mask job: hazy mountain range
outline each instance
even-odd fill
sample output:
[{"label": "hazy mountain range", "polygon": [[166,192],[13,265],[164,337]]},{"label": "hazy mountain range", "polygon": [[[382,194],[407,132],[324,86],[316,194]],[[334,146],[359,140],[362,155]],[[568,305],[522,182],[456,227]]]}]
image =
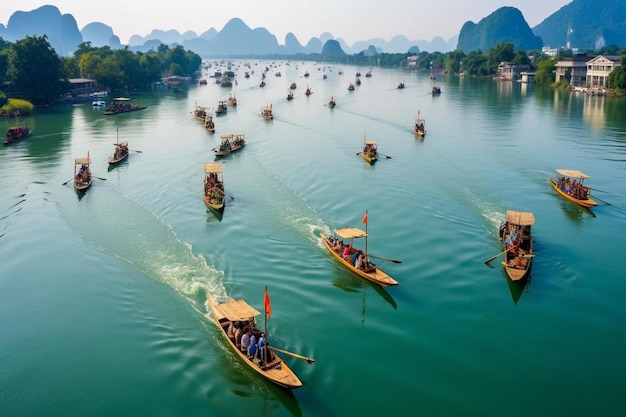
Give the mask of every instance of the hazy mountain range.
[{"label": "hazy mountain range", "polygon": [[[500,8],[477,23],[467,21],[460,30],[459,35],[446,40],[438,36],[431,40],[410,40],[401,34],[387,41],[379,37],[357,42],[351,45],[327,32],[311,39],[303,46],[292,33],[288,33],[282,43],[264,27],[251,29],[240,18],[233,18],[219,31],[212,27],[200,34],[190,31],[180,33],[175,30],[166,31],[155,29],[147,36],[134,35],[129,40],[130,50],[143,51],[154,49],[162,43],[169,45],[180,45],[204,57],[248,56],[278,54],[282,55],[320,53],[329,39],[338,42],[344,53],[353,54],[363,52],[369,55],[376,52],[399,53],[429,51],[447,52],[458,48],[466,52],[478,50],[486,51],[500,42],[513,43],[518,50],[540,49],[544,45],[555,47],[576,47],[580,49],[592,49],[611,44],[626,46],[626,0],[574,0],[531,29],[518,9],[510,7]],[[113,28],[101,22],[91,22],[80,31],[72,14],[61,14],[56,6],[47,5],[28,12],[19,11],[12,14],[6,27],[0,23],[0,37],[12,42],[34,35],[47,35],[50,43],[59,55],[66,56],[72,54],[80,43],[89,41],[95,47],[109,46],[114,49],[123,47]]]}]

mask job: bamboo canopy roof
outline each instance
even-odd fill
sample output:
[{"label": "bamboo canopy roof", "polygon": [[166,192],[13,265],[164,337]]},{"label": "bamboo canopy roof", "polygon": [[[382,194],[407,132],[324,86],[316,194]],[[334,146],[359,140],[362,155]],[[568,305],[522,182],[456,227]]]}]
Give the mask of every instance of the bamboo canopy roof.
[{"label": "bamboo canopy roof", "polygon": [[556,172],[565,177],[574,178],[586,179],[590,178],[589,176],[578,170],[557,169],[556,168]]},{"label": "bamboo canopy roof", "polygon": [[336,229],[335,232],[338,236],[344,239],[362,238],[367,236],[366,232],[360,229],[356,228],[346,228],[342,229]]},{"label": "bamboo canopy roof", "polygon": [[208,162],[210,163],[205,163],[204,173],[221,173],[222,171],[222,167],[220,164],[212,162]]},{"label": "bamboo canopy roof", "polygon": [[535,224],[535,219],[533,213],[529,212],[524,212],[509,210],[508,209],[506,214],[507,218],[507,222],[517,225],[524,226],[530,226]]},{"label": "bamboo canopy roof", "polygon": [[241,300],[230,299],[229,301],[221,304],[216,305],[216,308],[222,316],[231,321],[245,321],[257,316],[261,314],[261,313],[252,307],[244,300],[240,299]]}]

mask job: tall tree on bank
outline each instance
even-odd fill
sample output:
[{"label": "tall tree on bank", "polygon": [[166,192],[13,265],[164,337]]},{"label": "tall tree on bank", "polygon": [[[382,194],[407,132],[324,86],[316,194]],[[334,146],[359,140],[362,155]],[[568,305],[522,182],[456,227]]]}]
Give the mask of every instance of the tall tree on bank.
[{"label": "tall tree on bank", "polygon": [[35,104],[47,104],[52,102],[60,96],[65,90],[65,83],[63,79],[63,66],[62,61],[48,42],[47,35],[41,36],[29,36],[16,42],[12,47],[9,53],[9,60],[7,74],[7,80],[13,83],[14,90],[18,92]]}]

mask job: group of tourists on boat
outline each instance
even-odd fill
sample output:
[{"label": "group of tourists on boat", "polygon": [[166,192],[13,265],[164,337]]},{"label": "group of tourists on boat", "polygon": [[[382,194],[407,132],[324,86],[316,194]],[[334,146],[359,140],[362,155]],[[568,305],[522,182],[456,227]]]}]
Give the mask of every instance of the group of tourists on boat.
[{"label": "group of tourists on boat", "polygon": [[272,354],[270,350],[266,348],[266,340],[265,333],[256,328],[254,320],[244,322],[238,321],[231,321],[227,330],[227,335],[230,339],[242,353],[246,355],[248,359],[252,360],[259,359],[262,365],[263,364],[272,360]]},{"label": "group of tourists on boat", "polygon": [[351,244],[346,244],[340,239],[331,236],[329,239],[332,249],[337,253],[347,262],[356,268],[365,272],[372,272],[376,270],[375,265],[369,261],[368,257],[359,249],[355,249]]},{"label": "group of tourists on boat", "polygon": [[16,126],[18,127],[13,127],[8,130],[6,136],[7,143],[8,142],[16,141],[28,136],[30,133],[29,128],[25,126]]},{"label": "group of tourists on boat", "polygon": [[416,133],[420,134],[424,134],[425,132],[425,127],[424,122],[416,122],[414,128]]},{"label": "group of tourists on boat", "polygon": [[511,223],[507,221],[502,224],[499,231],[500,239],[504,246],[507,254],[506,259],[507,266],[512,268],[525,269],[530,259],[528,256],[531,251],[531,237],[530,226],[522,226]]},{"label": "group of tourists on boat", "polygon": [[114,153],[113,157],[116,161],[117,160],[121,159],[128,154],[129,150],[128,151],[128,146],[126,142],[124,142],[116,144]]},{"label": "group of tourists on boat", "polygon": [[590,191],[589,187],[584,186],[583,184],[575,179],[571,180],[570,178],[563,177],[559,177],[557,186],[565,193],[579,200],[585,200],[590,198]]},{"label": "group of tourists on boat", "polygon": [[76,181],[87,183],[91,181],[91,173],[88,164],[82,164],[79,170],[79,171],[76,175]]},{"label": "group of tourists on boat", "polygon": [[211,198],[212,201],[219,202],[223,201],[225,193],[224,190],[224,186],[222,182],[220,182],[216,173],[211,173],[205,177],[204,186],[204,191],[206,196]]}]

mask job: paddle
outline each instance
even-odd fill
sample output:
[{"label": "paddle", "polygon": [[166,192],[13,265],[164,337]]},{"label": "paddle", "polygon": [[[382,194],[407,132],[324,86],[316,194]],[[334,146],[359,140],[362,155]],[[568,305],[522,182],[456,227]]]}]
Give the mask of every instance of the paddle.
[{"label": "paddle", "polygon": [[385,158],[390,159],[392,159],[392,157],[381,153],[379,152],[378,152],[379,154],[385,156]]},{"label": "paddle", "polygon": [[142,153],[142,151],[140,150],[135,150],[129,149],[129,151],[137,152],[138,153]]},{"label": "paddle", "polygon": [[67,184],[69,182],[75,178],[72,178],[68,180],[62,184],[63,186]]},{"label": "paddle", "polygon": [[356,154],[357,156],[362,154],[362,152],[357,152]]},{"label": "paddle", "polygon": [[591,190],[605,193],[609,193],[610,192],[594,188],[590,188]]},{"label": "paddle", "polygon": [[280,352],[299,359],[304,360],[309,364],[312,364],[316,361],[312,358],[309,358],[295,353],[284,350],[271,346],[268,345],[267,347],[272,350],[278,352]]},{"label": "paddle", "polygon": [[397,264],[402,263],[402,261],[394,259],[387,258],[378,256],[368,253],[367,255],[370,257],[376,258],[378,259],[390,261]]},{"label": "paddle", "polygon": [[91,176],[97,179],[104,180],[108,180],[105,178],[94,176],[93,175]]},{"label": "paddle", "polygon": [[612,204],[608,202],[597,197],[598,196],[594,196],[592,197],[608,205],[610,205]]},{"label": "paddle", "polygon": [[495,259],[502,255],[508,251],[508,249],[490,258],[483,263],[488,264]]}]

